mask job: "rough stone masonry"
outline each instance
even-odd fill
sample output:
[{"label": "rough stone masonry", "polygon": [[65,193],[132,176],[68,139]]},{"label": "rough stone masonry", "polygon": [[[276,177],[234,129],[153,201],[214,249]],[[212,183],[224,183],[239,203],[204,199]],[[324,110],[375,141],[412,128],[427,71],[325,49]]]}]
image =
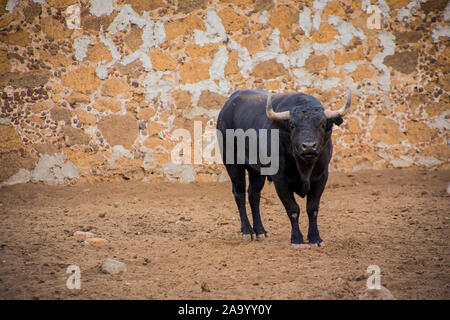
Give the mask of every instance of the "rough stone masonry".
[{"label": "rough stone masonry", "polygon": [[[137,179],[147,181],[167,179],[189,181],[219,181],[225,177],[221,165],[185,165],[179,168],[170,163],[170,153],[175,144],[170,133],[179,127],[193,131],[194,121],[201,121],[204,129],[208,122],[215,119],[224,101],[235,90],[244,88],[265,89],[275,92],[300,91],[314,95],[328,108],[337,108],[342,105],[349,88],[353,91],[352,111],[345,124],[336,130],[332,170],[349,170],[401,167],[449,168],[450,64],[450,5],[447,0],[323,0],[307,1],[285,0],[154,0],[0,0],[0,183],[11,184],[23,182],[68,183]],[[374,28],[366,22],[374,15],[371,5],[377,6],[380,24]]]}]

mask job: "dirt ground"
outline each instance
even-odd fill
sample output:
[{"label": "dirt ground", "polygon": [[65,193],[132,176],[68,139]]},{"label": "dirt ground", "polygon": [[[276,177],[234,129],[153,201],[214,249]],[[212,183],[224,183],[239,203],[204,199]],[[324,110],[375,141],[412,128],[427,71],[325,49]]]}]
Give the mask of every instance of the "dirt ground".
[{"label": "dirt ground", "polygon": [[[388,288],[397,299],[450,299],[450,196],[445,191],[450,179],[450,171],[408,170],[363,171],[348,173],[332,172],[321,203],[318,226],[326,246],[298,249],[290,246],[290,223],[271,183],[265,185],[261,201],[263,222],[270,235],[263,241],[247,241],[241,238],[239,219],[229,183],[205,184],[151,183],[135,182],[87,184],[71,186],[53,186],[30,184],[0,188],[0,299],[355,299],[366,288],[367,266],[375,264],[381,268],[381,284]],[[107,257],[126,263],[127,272],[116,275],[101,273],[100,267]],[[73,235],[76,230],[90,231],[110,242],[105,245],[94,245],[76,241]],[[81,290],[69,290],[66,286],[68,265],[79,265],[81,273]],[[302,210],[300,224],[303,235],[307,234],[307,218],[304,199],[298,198]]]}]

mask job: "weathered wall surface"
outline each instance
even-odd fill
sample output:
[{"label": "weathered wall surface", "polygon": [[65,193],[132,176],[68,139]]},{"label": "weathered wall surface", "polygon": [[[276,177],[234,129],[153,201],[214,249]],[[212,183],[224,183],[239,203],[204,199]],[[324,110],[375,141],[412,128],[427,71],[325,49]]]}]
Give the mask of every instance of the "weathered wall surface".
[{"label": "weathered wall surface", "polygon": [[348,88],[353,92],[352,111],[343,125],[334,131],[335,152],[331,168],[339,170],[414,166],[449,168],[450,64],[450,6],[446,0],[371,0],[381,14],[381,25],[371,29],[366,21],[373,16],[369,8],[370,1],[325,0],[305,1],[283,0],[188,0],[131,1],[127,0],[0,0],[0,182],[44,181],[48,183],[130,179],[179,179],[183,181],[216,181],[224,178],[222,165],[199,164],[178,166],[171,163],[170,152],[176,144],[171,134],[175,128],[186,128],[194,134],[194,121],[202,121],[202,133],[233,90],[245,88],[266,89],[274,92],[299,91],[315,95],[327,108],[336,109],[343,105]]}]

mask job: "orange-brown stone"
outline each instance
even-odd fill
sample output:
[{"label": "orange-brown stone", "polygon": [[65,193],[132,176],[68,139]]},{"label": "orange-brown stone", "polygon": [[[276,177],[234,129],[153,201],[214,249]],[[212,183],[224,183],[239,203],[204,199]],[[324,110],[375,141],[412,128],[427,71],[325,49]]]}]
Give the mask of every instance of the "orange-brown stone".
[{"label": "orange-brown stone", "polygon": [[408,139],[411,143],[415,144],[423,142],[431,142],[432,139],[435,134],[435,130],[432,129],[422,122],[410,121],[406,124],[406,135]]},{"label": "orange-brown stone", "polygon": [[202,62],[198,60],[193,60],[186,63],[180,67],[180,71],[181,81],[184,84],[189,83],[193,83],[208,79],[210,75],[209,74],[209,64]]},{"label": "orange-brown stone", "polygon": [[48,36],[49,36],[55,40],[64,40],[68,38],[72,33],[72,30],[65,27],[60,21],[55,19],[51,17],[46,17],[48,18],[42,18],[41,21],[41,28],[42,32]]},{"label": "orange-brown stone", "polygon": [[97,90],[100,81],[99,80],[95,73],[95,68],[91,66],[86,67],[81,67],[61,76],[63,85],[85,94],[89,94],[96,90]]},{"label": "orange-brown stone", "polygon": [[408,0],[387,0],[387,2],[391,10],[399,9],[404,7],[409,4],[410,1]]},{"label": "orange-brown stone", "polygon": [[339,1],[335,0],[337,1],[328,2],[325,7],[322,14],[325,16],[332,15],[341,17],[345,16],[345,10],[344,8]]},{"label": "orange-brown stone", "polygon": [[117,112],[121,111],[122,107],[121,103],[117,100],[112,98],[100,98],[96,99],[93,105],[93,106],[97,111],[102,112],[109,110],[113,112]]},{"label": "orange-brown stone", "polygon": [[78,3],[78,1],[76,0],[47,0],[46,2],[52,7],[59,9],[65,9],[69,6]]},{"label": "orange-brown stone", "polygon": [[89,125],[95,125],[97,121],[97,119],[96,115],[88,112],[82,109],[79,109],[74,111],[74,115],[76,115],[78,119],[82,124]]},{"label": "orange-brown stone", "polygon": [[359,64],[355,70],[351,75],[354,81],[358,82],[364,79],[372,79],[375,74],[376,71],[370,64],[366,63],[362,63],[364,64]]},{"label": "orange-brown stone", "polygon": [[16,45],[25,47],[31,43],[31,39],[29,35],[26,31],[22,30],[14,32],[7,33],[6,35],[4,35],[0,36],[0,42],[10,45]]},{"label": "orange-brown stone", "polygon": [[11,65],[7,57],[7,50],[0,50],[0,74],[3,74],[11,71]]},{"label": "orange-brown stone", "polygon": [[166,23],[165,26],[166,38],[166,42],[169,42],[178,37],[182,35],[188,35],[192,33],[195,29],[202,30],[206,30],[204,25],[202,21],[198,16],[194,14],[190,14],[188,17],[174,21]]},{"label": "orange-brown stone", "polygon": [[165,8],[167,7],[167,3],[165,1],[161,0],[154,0],[150,1],[146,0],[120,0],[121,3],[126,4],[130,4],[134,10],[135,11],[140,15],[142,15],[144,11],[148,11],[147,12],[155,10],[161,8]]},{"label": "orange-brown stone", "polygon": [[298,14],[299,12],[295,9],[286,5],[282,5],[272,10],[269,20],[269,25],[274,28],[278,28],[280,30],[281,36],[286,38],[291,36],[292,28],[295,24],[298,24]]},{"label": "orange-brown stone", "polygon": [[238,73],[240,70],[238,66],[238,52],[235,50],[231,50],[233,51],[229,52],[227,65],[225,66],[224,71],[226,75],[229,75]]},{"label": "orange-brown stone", "polygon": [[137,114],[137,119],[142,120],[148,120],[155,115],[156,112],[157,111],[152,108],[141,108]]},{"label": "orange-brown stone", "polygon": [[176,69],[178,64],[176,60],[169,54],[159,49],[151,49],[149,54],[151,59],[152,65],[155,70],[166,71],[170,70],[171,71]]},{"label": "orange-brown stone", "polygon": [[172,96],[178,109],[186,109],[191,107],[192,103],[192,96],[189,92],[180,90],[179,90],[172,93]]},{"label": "orange-brown stone", "polygon": [[316,55],[312,55],[306,60],[305,64],[305,68],[308,72],[313,73],[318,73],[327,69],[328,65],[328,57],[325,55],[320,55],[314,54]]},{"label": "orange-brown stone", "polygon": [[252,35],[245,37],[240,41],[240,44],[245,47],[246,47],[251,56],[263,49],[263,47],[262,43],[255,34],[252,34]]},{"label": "orange-brown stone", "polygon": [[279,63],[274,59],[273,59],[261,62],[256,65],[255,66],[253,71],[256,76],[260,78],[266,79],[271,79],[276,78],[280,76],[286,76],[288,73],[286,69]]},{"label": "orange-brown stone", "polygon": [[407,137],[400,131],[398,124],[394,121],[388,118],[382,116],[378,116],[375,121],[372,128],[371,133],[371,137],[375,140],[381,141],[389,145],[398,144]]},{"label": "orange-brown stone", "polygon": [[199,45],[194,44],[186,47],[185,52],[188,55],[192,57],[199,57],[204,58],[213,57],[213,56],[217,50],[219,45],[217,43],[214,43],[210,44],[205,44],[203,47]]},{"label": "orange-brown stone", "polygon": [[230,32],[234,32],[242,29],[248,26],[248,21],[245,17],[241,16],[235,12],[235,10],[231,7],[226,7],[225,9],[221,10],[218,14],[222,21],[222,23],[226,31]]},{"label": "orange-brown stone", "polygon": [[103,95],[112,97],[116,97],[121,94],[124,93],[128,92],[130,88],[128,84],[124,81],[120,79],[110,79],[102,82],[102,85],[101,90]]},{"label": "orange-brown stone", "polygon": [[330,25],[326,22],[322,22],[320,26],[319,30],[314,30],[311,35],[311,38],[313,42],[320,43],[327,43],[332,41],[335,40],[335,36],[339,35],[335,28],[331,25]]},{"label": "orange-brown stone", "polygon": [[122,145],[124,148],[131,149],[132,146],[138,135],[139,130],[138,126],[138,122],[135,118],[128,115],[111,115],[106,117],[99,121],[98,126],[106,140],[111,146],[118,145]]},{"label": "orange-brown stone", "polygon": [[208,109],[218,109],[222,108],[227,98],[219,94],[207,90],[203,90],[201,94],[198,102],[198,106],[201,107]]},{"label": "orange-brown stone", "polygon": [[96,44],[88,47],[87,58],[87,60],[93,62],[93,63],[97,63],[101,61],[108,61],[112,60],[111,54],[110,53],[106,46],[102,43],[98,43]]},{"label": "orange-brown stone", "polygon": [[127,34],[124,38],[124,42],[131,51],[133,52],[139,49],[139,47],[143,44],[142,37],[143,30],[141,29],[136,25],[132,25],[129,32]]},{"label": "orange-brown stone", "polygon": [[334,56],[333,63],[337,65],[341,65],[352,61],[365,59],[364,58],[364,54],[363,50],[361,46],[358,46],[357,48],[351,51],[347,52],[336,51]]}]

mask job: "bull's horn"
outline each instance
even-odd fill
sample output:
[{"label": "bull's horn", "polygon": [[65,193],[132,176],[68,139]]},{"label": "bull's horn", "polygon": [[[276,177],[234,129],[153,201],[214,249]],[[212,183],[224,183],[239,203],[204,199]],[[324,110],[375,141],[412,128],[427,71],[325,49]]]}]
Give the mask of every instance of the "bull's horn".
[{"label": "bull's horn", "polygon": [[335,118],[340,116],[341,117],[345,115],[348,111],[350,107],[351,103],[351,91],[349,91],[348,94],[348,96],[345,104],[344,107],[339,110],[335,111],[327,110],[325,112],[326,118]]},{"label": "bull's horn", "polygon": [[266,108],[266,113],[268,118],[272,120],[284,120],[289,119],[290,115],[290,111],[276,112],[273,109],[271,99],[271,94],[269,94],[267,99]]}]

